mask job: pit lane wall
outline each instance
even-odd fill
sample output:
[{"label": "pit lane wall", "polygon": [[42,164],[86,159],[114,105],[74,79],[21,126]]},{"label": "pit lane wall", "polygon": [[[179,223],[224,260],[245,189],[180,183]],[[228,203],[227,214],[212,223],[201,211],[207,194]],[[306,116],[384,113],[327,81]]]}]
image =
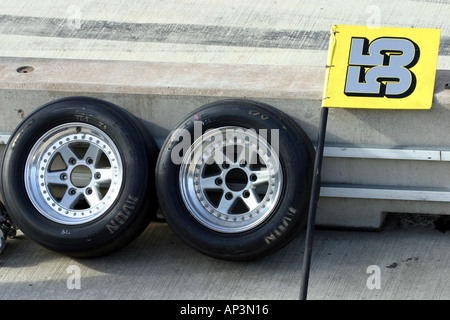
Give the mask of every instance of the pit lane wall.
[{"label": "pit lane wall", "polygon": [[[130,111],[143,121],[160,146],[178,121],[186,114],[207,103],[226,98],[245,98],[267,103],[289,114],[300,124],[315,144],[317,137],[322,92],[325,71],[325,67],[242,65],[85,60],[16,58],[2,57],[0,63],[0,153],[14,128],[32,111],[50,101],[69,96],[91,96],[112,102]],[[365,229],[379,229],[387,212],[450,215],[450,95],[450,70],[437,70],[432,110],[386,110],[330,109],[329,114],[323,163],[322,184],[316,222],[318,226]]]}]

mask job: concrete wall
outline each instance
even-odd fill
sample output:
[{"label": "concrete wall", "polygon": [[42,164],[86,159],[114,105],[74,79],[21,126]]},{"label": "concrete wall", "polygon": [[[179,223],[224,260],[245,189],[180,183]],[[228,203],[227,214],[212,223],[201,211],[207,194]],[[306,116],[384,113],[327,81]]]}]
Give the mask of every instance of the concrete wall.
[{"label": "concrete wall", "polygon": [[[261,74],[261,66],[240,66],[235,68],[221,65],[164,64],[147,62],[78,61],[62,60],[2,58],[0,62],[2,81],[0,85],[0,132],[11,132],[26,115],[44,103],[67,96],[79,95],[97,97],[114,103],[125,108],[142,119],[160,145],[178,121],[187,113],[209,102],[226,98],[246,98],[265,102],[288,113],[303,127],[312,141],[316,141],[318,129],[323,68],[315,67],[268,67],[266,71],[272,77],[270,82],[263,77],[254,81],[254,74]],[[327,134],[323,178],[324,185],[319,203],[317,223],[324,227],[380,228],[385,212],[450,214],[450,174],[448,169],[450,157],[450,125],[450,90],[445,89],[446,80],[450,78],[450,71],[438,70],[432,110],[416,111],[330,109]],[[32,65],[35,70],[28,74],[20,74],[15,70],[22,65]],[[113,76],[119,72],[123,75],[118,78]],[[96,69],[105,71],[97,74]]]}]

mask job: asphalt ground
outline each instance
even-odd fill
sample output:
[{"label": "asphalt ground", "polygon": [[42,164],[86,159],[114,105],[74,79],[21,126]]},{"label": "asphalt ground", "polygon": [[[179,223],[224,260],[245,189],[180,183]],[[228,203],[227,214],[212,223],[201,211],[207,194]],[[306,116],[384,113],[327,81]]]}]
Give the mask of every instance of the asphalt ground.
[{"label": "asphalt ground", "polygon": [[[243,300],[264,301],[298,300],[304,247],[304,233],[283,249],[267,257],[249,262],[232,262],[213,259],[195,251],[182,242],[164,222],[152,222],[148,228],[139,238],[123,249],[103,257],[87,259],[75,259],[48,250],[40,246],[19,232],[15,239],[7,239],[5,251],[0,255],[0,300],[128,300],[229,301]],[[450,298],[450,280],[448,275],[450,232],[445,232],[449,227],[441,217],[400,215],[389,215],[381,231],[316,230],[314,242],[308,292],[308,300],[446,300]]]},{"label": "asphalt ground", "polygon": [[30,0],[0,0],[0,56],[70,59],[126,60],[164,62],[310,66],[324,66],[326,62],[330,27],[335,24],[424,28],[441,28],[441,36],[438,69],[450,69],[450,2],[446,0],[382,0],[374,1],[352,0],[335,1],[321,0],[310,1],[306,0],[231,0],[226,2],[215,0],[155,0],[151,1],[97,0],[80,0],[75,2],[70,0],[42,0],[38,2]]}]

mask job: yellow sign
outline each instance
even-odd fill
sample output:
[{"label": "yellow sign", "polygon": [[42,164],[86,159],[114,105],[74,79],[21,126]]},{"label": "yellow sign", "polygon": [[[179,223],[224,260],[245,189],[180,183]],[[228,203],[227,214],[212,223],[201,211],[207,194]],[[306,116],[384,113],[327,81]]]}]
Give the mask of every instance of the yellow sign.
[{"label": "yellow sign", "polygon": [[371,28],[363,26],[335,25],[331,29],[326,76],[322,106],[327,107],[380,109],[431,109],[435,81],[440,35],[440,29],[392,28]]}]

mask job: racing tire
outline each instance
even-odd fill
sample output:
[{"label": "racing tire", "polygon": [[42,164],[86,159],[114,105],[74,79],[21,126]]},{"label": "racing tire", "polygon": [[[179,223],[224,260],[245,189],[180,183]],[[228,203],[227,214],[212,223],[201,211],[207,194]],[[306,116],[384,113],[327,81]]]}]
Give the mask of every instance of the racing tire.
[{"label": "racing tire", "polygon": [[6,147],[1,163],[1,195],[13,223],[27,236],[46,248],[76,257],[91,257],[107,254],[128,244],[142,233],[156,214],[157,202],[154,181],[154,172],[158,151],[154,141],[137,118],[127,111],[109,102],[87,97],[69,97],[47,103],[27,116],[14,131]]},{"label": "racing tire", "polygon": [[172,230],[189,245],[204,254],[215,258],[227,260],[252,260],[273,253],[288,244],[304,228],[307,218],[312,177],[314,149],[307,135],[293,119],[281,111],[269,105],[249,100],[222,100],[204,106],[187,115],[174,129],[164,143],[160,151],[156,168],[156,185],[161,211]]}]

